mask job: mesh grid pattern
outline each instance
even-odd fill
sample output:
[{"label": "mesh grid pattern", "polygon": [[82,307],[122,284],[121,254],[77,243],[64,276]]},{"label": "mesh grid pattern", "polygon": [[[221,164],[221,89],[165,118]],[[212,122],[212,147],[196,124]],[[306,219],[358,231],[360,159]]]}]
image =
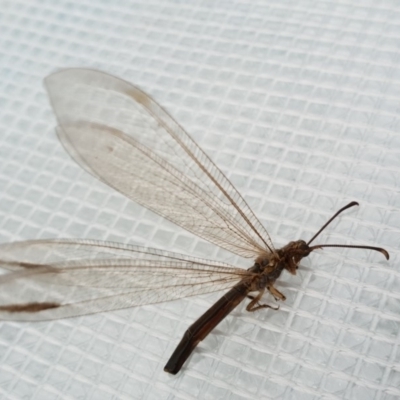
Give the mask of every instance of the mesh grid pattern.
[{"label": "mesh grid pattern", "polygon": [[328,249],[312,255],[296,277],[284,276],[279,287],[288,298],[278,312],[266,311],[248,314],[243,304],[201,344],[180,374],[171,378],[162,368],[185,330],[221,293],[163,304],[46,323],[0,323],[0,398],[9,399],[132,399],[359,399],[392,400],[400,398],[400,138],[399,131],[400,69],[400,5],[399,1],[330,2],[314,0],[253,1],[155,1],[0,0],[0,242],[51,237],[87,238],[135,243],[224,261],[247,268],[251,264],[202,241],[145,210],[94,179],[74,164],[59,144],[54,133],[55,121],[41,80],[57,68],[86,67],[100,69],[138,85],[171,113],[234,183],[268,231],[277,247],[299,238],[309,239],[331,214],[352,199],[362,206],[343,215],[318,242],[370,244],[387,248],[392,258],[389,262],[372,252]]}]

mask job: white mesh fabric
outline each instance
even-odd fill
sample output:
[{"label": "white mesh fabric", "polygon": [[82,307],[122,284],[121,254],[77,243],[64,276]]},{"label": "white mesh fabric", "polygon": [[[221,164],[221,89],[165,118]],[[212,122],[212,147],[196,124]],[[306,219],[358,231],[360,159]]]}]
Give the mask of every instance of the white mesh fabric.
[{"label": "white mesh fabric", "polygon": [[0,398],[9,399],[129,399],[251,399],[366,399],[393,400],[400,397],[400,204],[399,67],[400,5],[394,2],[253,1],[114,1],[0,1],[0,241],[62,237],[117,241],[164,249],[249,267],[250,260],[239,260],[145,210],[93,178],[71,160],[56,138],[54,118],[42,80],[57,69],[72,67],[97,68],[133,83],[149,94],[176,119],[230,179],[268,231],[276,248],[298,238],[309,239],[331,214],[353,199],[361,206],[344,214],[316,243],[357,243],[386,247],[391,257],[389,262],[373,252],[327,249],[311,256],[295,278],[284,275],[280,289],[288,298],[277,313],[271,310],[248,314],[242,305],[201,344],[179,375],[171,378],[162,369],[187,327],[223,293],[72,319],[37,323],[0,322]]}]

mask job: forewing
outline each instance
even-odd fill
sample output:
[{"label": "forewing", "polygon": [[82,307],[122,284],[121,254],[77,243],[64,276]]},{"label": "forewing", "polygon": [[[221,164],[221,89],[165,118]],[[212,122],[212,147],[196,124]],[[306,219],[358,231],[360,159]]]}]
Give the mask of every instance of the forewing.
[{"label": "forewing", "polygon": [[176,122],[151,98],[133,85],[105,73],[81,69],[68,69],[49,76],[45,82],[59,124],[58,135],[69,154],[86,170],[104,182],[138,203],[193,233],[238,255],[256,258],[261,252],[273,251],[273,246],[267,233],[236,189],[208,157]]},{"label": "forewing", "polygon": [[232,267],[226,264],[153,249],[106,242],[79,240],[39,240],[0,245],[0,267],[9,271],[0,276],[0,320],[28,320],[37,321],[70,317],[172,300],[231,288],[238,280],[251,279],[252,274],[244,270]]}]

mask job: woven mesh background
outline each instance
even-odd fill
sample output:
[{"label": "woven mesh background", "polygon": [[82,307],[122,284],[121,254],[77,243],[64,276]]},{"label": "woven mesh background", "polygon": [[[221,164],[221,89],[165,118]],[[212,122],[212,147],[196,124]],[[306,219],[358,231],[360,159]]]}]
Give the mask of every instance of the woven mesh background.
[{"label": "woven mesh background", "polygon": [[179,375],[171,377],[162,368],[187,327],[222,294],[210,295],[163,304],[46,323],[0,323],[0,398],[7,399],[343,399],[394,400],[400,398],[400,102],[400,1],[326,1],[315,0],[245,1],[102,0],[0,0],[0,241],[55,237],[88,238],[135,243],[220,260],[248,268],[252,262],[238,259],[160,219],[94,179],[75,165],[59,144],[54,133],[55,120],[41,80],[60,67],[94,67],[131,81],[153,96],[193,136],[241,192],[269,232],[277,247],[297,238],[309,238],[335,210],[354,199],[361,207],[347,212],[324,233],[319,242],[357,243],[384,246],[391,254],[390,262],[368,251],[325,250],[311,256],[296,277],[282,276],[287,300],[279,312],[265,311],[249,314],[242,304],[201,344]]}]

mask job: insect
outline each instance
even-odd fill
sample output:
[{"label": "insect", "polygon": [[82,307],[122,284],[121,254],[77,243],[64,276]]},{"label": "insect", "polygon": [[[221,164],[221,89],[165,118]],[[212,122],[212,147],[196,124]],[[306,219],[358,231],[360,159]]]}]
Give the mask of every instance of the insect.
[{"label": "insect", "polygon": [[273,285],[283,271],[295,274],[301,260],[315,250],[330,247],[344,247],[368,249],[380,252],[389,260],[389,253],[380,247],[333,244],[310,245],[329,223],[345,210],[358,204],[353,201],[341,209],[307,242],[300,239],[276,250],[267,232],[241,196],[225,176],[179,125],[151,98],[134,85],[102,72],[83,69],[66,69],[46,77],[45,84],[58,121],[57,134],[66,151],[83,168],[101,181],[138,203],[200,237],[235,254],[255,260],[253,266],[246,270],[215,261],[201,259],[165,251],[115,243],[86,240],[37,240],[4,244],[0,246],[0,266],[8,272],[0,276],[0,318],[4,320],[34,321],[56,319],[167,301],[216,291],[229,290],[187,330],[178,346],[164,368],[166,372],[177,374],[198,343],[244,299],[251,299],[246,308],[249,312],[273,307],[260,302],[266,290],[277,300],[285,300],[285,296]]}]

